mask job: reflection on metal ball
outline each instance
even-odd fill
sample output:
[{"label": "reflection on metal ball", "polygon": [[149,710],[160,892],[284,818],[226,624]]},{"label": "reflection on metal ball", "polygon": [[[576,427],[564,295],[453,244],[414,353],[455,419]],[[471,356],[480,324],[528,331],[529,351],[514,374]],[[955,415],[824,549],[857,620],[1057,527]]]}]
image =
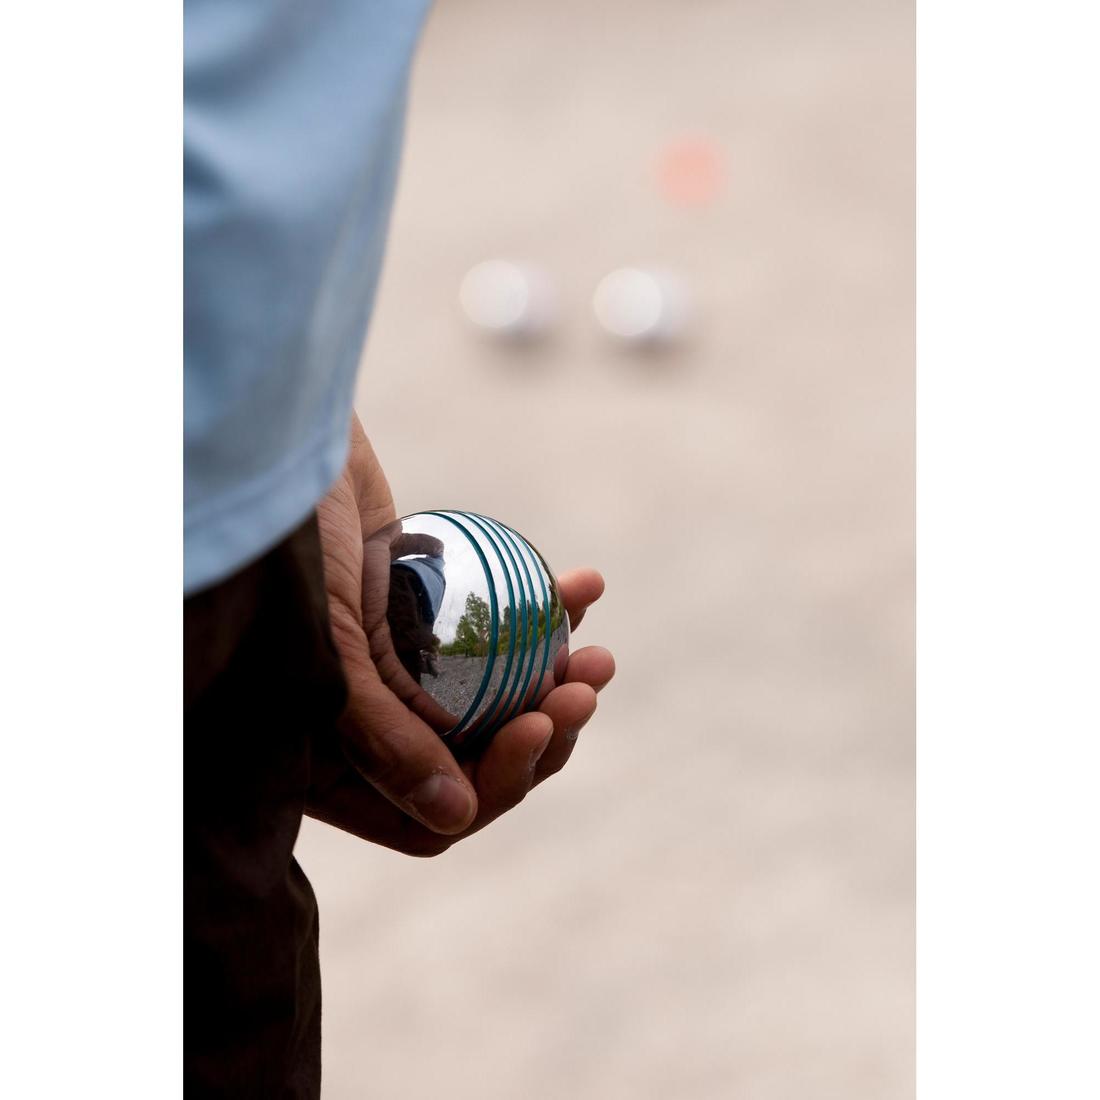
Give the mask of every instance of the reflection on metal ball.
[{"label": "reflection on metal ball", "polygon": [[541,555],[526,539],[496,520],[464,511],[431,511],[405,517],[372,534],[364,543],[364,624],[375,664],[385,684],[458,753],[468,755],[480,750],[504,723],[524,711],[535,709],[552,688],[563,681],[568,657],[569,624],[554,575]]}]

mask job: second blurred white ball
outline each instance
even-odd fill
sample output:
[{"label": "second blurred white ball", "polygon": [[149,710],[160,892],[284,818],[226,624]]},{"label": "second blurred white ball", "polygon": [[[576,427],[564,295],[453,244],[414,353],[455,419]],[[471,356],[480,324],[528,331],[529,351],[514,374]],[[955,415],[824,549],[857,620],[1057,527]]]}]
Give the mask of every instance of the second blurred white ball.
[{"label": "second blurred white ball", "polygon": [[680,336],[687,325],[690,307],[688,291],[685,281],[673,272],[651,268],[626,267],[614,270],[603,278],[597,287],[593,299],[593,309],[597,322],[610,335],[631,344],[648,344],[669,342]]},{"label": "second blurred white ball", "polygon": [[545,272],[533,265],[501,259],[492,259],[477,264],[466,273],[460,285],[459,300],[462,310],[473,325],[487,335],[510,338],[532,338],[542,334],[553,324],[556,303],[553,285]]}]

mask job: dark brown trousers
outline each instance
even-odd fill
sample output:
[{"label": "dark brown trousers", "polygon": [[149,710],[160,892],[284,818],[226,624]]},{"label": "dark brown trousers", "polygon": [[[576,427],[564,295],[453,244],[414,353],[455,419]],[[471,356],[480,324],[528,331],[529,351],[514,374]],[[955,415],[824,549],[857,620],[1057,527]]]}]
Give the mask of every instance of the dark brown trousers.
[{"label": "dark brown trousers", "polygon": [[185,1092],[188,1097],[313,1098],[320,1096],[320,985],[317,906],[311,886],[292,854],[302,817],[309,778],[311,736],[334,726],[345,701],[345,685],[329,628],[315,516],[264,557],[223,582],[185,600],[184,852],[185,998]]}]

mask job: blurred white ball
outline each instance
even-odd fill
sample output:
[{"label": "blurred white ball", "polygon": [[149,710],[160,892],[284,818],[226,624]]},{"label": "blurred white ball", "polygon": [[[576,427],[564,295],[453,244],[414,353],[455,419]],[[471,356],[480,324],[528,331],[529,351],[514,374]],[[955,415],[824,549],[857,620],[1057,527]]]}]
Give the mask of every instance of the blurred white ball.
[{"label": "blurred white ball", "polygon": [[551,282],[545,272],[531,265],[500,259],[479,262],[468,271],[462,280],[459,291],[459,304],[472,325],[488,335],[512,338],[534,338],[545,332],[554,319],[555,299]]},{"label": "blurred white ball", "polygon": [[689,319],[689,297],[685,281],[675,273],[656,269],[627,267],[613,271],[603,278],[597,287],[593,299],[593,309],[597,322],[609,334],[625,342],[638,345],[671,342],[681,335]]}]

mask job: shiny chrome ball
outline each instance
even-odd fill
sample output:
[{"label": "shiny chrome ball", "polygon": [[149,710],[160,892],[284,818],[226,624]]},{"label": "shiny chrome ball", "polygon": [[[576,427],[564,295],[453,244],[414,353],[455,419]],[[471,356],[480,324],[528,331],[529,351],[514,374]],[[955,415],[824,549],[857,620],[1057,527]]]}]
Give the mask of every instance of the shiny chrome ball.
[{"label": "shiny chrome ball", "polygon": [[409,515],[379,530],[364,542],[364,621],[373,660],[385,684],[459,753],[468,755],[480,750],[503,724],[524,711],[535,709],[550,689],[563,681],[569,650],[569,624],[555,577],[542,556],[526,539],[499,521],[470,512],[439,510]]}]

